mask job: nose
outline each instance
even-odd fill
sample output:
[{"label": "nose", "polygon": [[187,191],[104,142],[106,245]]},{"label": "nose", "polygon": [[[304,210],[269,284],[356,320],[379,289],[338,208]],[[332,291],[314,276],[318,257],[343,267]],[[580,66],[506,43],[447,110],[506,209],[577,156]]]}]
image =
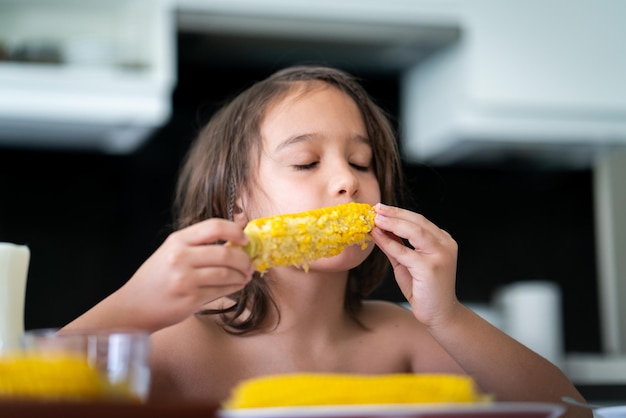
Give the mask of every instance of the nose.
[{"label": "nose", "polygon": [[342,165],[337,165],[331,168],[331,178],[329,185],[331,194],[339,196],[342,195],[353,196],[359,191],[359,180],[352,167],[348,164],[340,164]]}]

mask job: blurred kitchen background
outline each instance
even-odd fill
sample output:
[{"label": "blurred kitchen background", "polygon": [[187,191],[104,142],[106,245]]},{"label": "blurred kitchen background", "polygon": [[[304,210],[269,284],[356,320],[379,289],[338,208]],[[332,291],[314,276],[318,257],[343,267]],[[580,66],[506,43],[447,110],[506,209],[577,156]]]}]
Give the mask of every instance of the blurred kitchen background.
[{"label": "blurred kitchen background", "polygon": [[[331,64],[356,74],[396,124],[411,192],[406,203],[451,233],[459,243],[458,294],[462,301],[483,306],[491,303],[497,290],[511,283],[540,280],[556,283],[561,295],[562,335],[568,373],[593,398],[626,399],[626,305],[625,223],[626,129],[626,2],[615,0],[592,1],[482,0],[449,1],[391,0],[298,1],[258,0],[0,0],[0,240],[28,245],[32,251],[26,299],[25,328],[60,327],[123,284],[171,231],[171,200],[180,162],[198,129],[222,103],[247,86],[284,66],[297,63]],[[402,300],[391,278],[374,296]]]}]

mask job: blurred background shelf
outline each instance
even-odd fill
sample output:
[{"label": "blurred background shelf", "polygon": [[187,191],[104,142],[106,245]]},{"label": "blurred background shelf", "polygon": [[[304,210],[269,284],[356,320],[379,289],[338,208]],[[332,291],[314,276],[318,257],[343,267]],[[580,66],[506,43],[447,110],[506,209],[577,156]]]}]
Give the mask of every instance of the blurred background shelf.
[{"label": "blurred background shelf", "polygon": [[109,2],[64,0],[50,2],[35,0],[18,1],[6,0],[0,6],[0,127],[0,142],[15,145],[71,148],[117,153],[131,152],[139,147],[155,129],[163,125],[171,115],[171,93],[174,85],[175,35],[173,3],[163,0],[113,1]]}]

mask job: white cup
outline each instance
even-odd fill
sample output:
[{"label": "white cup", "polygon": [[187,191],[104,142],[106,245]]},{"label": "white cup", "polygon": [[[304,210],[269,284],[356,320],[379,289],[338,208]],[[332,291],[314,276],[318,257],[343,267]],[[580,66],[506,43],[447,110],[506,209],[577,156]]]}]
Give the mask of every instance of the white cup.
[{"label": "white cup", "polygon": [[24,331],[24,307],[27,278],[30,256],[30,251],[27,246],[4,242],[0,242],[0,354],[16,350],[19,348],[20,339]]},{"label": "white cup", "polygon": [[503,287],[498,292],[495,298],[496,305],[500,310],[502,317],[502,329],[508,334],[561,368],[564,351],[561,305],[561,290],[555,282],[535,280],[516,282]]}]

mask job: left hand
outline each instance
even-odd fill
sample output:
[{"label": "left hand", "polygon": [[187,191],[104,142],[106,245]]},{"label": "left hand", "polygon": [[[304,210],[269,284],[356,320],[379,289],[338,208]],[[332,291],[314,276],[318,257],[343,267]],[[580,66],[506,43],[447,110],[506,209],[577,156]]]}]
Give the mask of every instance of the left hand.
[{"label": "left hand", "polygon": [[[455,292],[455,283],[458,245],[447,232],[439,228],[423,216],[408,210],[377,203],[375,207],[376,212],[375,225],[372,235],[375,242],[390,260],[396,280],[403,294],[411,305],[413,313],[418,320],[429,327],[441,324],[453,316],[458,304]],[[408,240],[413,249],[403,244],[402,239]]]}]

